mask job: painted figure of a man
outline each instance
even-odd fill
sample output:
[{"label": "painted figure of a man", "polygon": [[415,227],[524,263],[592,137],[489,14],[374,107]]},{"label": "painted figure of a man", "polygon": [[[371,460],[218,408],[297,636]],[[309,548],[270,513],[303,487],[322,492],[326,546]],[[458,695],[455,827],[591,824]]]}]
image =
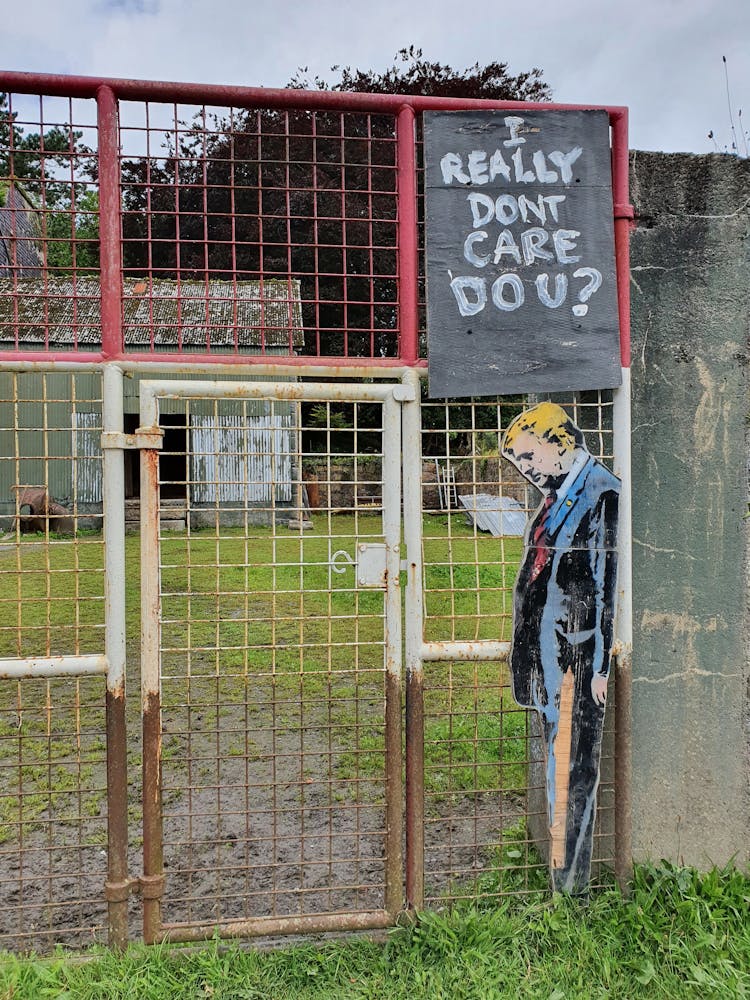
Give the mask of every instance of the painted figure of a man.
[{"label": "painted figure of a man", "polygon": [[559,405],[544,401],[523,413],[506,429],[501,452],[544,497],[527,526],[524,555],[516,581],[510,666],[514,697],[520,705],[536,709],[541,716],[546,750],[546,782],[549,828],[549,858],[553,888],[570,893],[585,892],[589,881],[603,725],[616,593],[616,554],[619,480],[587,450],[582,432]]}]

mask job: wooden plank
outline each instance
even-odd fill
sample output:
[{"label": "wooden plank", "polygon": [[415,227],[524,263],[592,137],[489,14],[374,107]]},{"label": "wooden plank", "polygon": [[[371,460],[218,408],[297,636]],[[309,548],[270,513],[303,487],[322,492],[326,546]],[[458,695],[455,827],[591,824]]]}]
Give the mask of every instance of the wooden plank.
[{"label": "wooden plank", "polygon": [[574,696],[574,676],[572,670],[568,670],[563,676],[560,693],[560,702],[558,728],[554,741],[555,773],[555,797],[553,818],[550,830],[550,868],[559,869],[565,867],[565,847],[566,841],[572,731],[572,720]]}]

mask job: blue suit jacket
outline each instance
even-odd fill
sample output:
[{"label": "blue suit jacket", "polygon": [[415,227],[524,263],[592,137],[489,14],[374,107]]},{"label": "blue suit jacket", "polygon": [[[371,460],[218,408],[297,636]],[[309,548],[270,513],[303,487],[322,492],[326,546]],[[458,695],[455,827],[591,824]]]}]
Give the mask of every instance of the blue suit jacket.
[{"label": "blue suit jacket", "polygon": [[546,564],[535,579],[532,570],[537,551],[532,542],[543,511],[543,504],[527,526],[525,555],[516,582],[514,605],[514,625],[510,659],[514,695],[520,704],[543,710],[553,699],[564,671],[572,667],[583,684],[583,674],[587,675],[586,690],[594,673],[608,675],[616,588],[616,553],[618,504],[620,481],[602,464],[590,455],[571,483],[565,484],[549,511],[546,526],[549,553]]}]

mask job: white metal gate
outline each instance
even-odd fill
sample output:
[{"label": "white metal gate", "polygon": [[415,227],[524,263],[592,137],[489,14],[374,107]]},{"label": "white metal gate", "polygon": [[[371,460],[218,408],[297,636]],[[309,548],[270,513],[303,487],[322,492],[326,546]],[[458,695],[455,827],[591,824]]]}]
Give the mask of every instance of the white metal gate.
[{"label": "white metal gate", "polygon": [[[196,427],[188,470],[185,532],[173,536],[160,528],[159,448],[142,450],[141,515],[144,870],[144,938],[186,940],[212,935],[258,934],[388,926],[403,908],[401,717],[401,401],[415,395],[411,385],[143,381],[141,385],[141,435],[159,436],[159,401],[166,397],[185,401],[188,427]],[[265,436],[247,431],[246,415],[219,411],[252,402],[280,405],[338,401],[382,407],[380,462],[382,496],[376,506],[359,497],[361,457],[352,449],[351,504],[337,509],[332,502],[319,530],[306,533],[300,449],[290,444],[302,426],[292,411],[267,415]],[[189,407],[216,405],[196,417]]]}]

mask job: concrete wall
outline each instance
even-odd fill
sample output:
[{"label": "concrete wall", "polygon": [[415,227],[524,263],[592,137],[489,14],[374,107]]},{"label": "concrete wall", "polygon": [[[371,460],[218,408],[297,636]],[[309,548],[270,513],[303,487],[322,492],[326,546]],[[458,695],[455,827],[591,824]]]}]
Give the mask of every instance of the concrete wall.
[{"label": "concrete wall", "polygon": [[748,416],[748,331],[750,311],[750,162],[727,156],[686,156],[635,152],[631,157],[631,196],[638,218],[632,242],[634,545],[633,822],[636,857],[666,858],[699,866],[750,859],[750,702],[748,656],[748,477],[746,436]]}]

